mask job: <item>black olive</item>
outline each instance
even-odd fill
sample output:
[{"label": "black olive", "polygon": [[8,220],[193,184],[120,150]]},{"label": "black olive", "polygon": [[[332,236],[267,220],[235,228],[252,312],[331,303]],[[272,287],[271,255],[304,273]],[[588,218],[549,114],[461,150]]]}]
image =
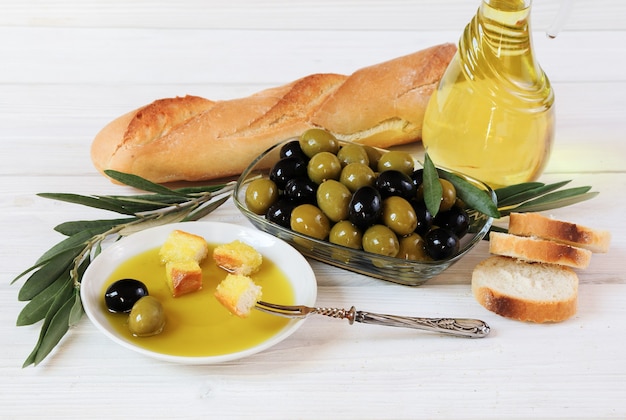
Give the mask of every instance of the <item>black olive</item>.
[{"label": "black olive", "polygon": [[270,206],[265,216],[268,221],[289,229],[290,227],[291,214],[296,205],[292,200],[285,198],[280,198],[277,202]]},{"label": "black olive", "polygon": [[399,196],[408,200],[410,200],[415,197],[416,189],[411,178],[407,175],[397,170],[387,170],[380,173],[376,179],[375,186],[377,188],[383,199],[393,196]]},{"label": "black olive", "polygon": [[417,226],[414,232],[423,237],[433,226],[433,219],[431,214],[426,207],[423,201],[413,200],[411,203],[415,211],[417,219]]},{"label": "black olive", "polygon": [[126,279],[117,280],[108,287],[105,293],[105,303],[110,312],[130,312],[134,304],[141,298],[148,295],[148,290],[145,284],[139,280],[126,278]]},{"label": "black olive", "polygon": [[298,140],[293,141],[289,142],[283,146],[280,151],[280,158],[293,157],[299,158],[304,161],[308,161],[308,158],[302,149]]},{"label": "black olive", "polygon": [[360,229],[365,230],[370,226],[378,222],[382,213],[382,201],[380,193],[372,186],[363,186],[355,191],[349,203],[349,220]]},{"label": "black olive", "polygon": [[434,225],[443,228],[445,228],[453,232],[457,237],[461,238],[468,232],[470,223],[469,217],[465,210],[460,207],[455,205],[448,210],[447,211],[439,212],[434,219]]},{"label": "black olive", "polygon": [[452,256],[458,252],[460,247],[459,240],[455,234],[448,230],[441,228],[434,228],[426,234],[424,238],[425,242],[425,248],[428,255],[434,260],[441,260]]},{"label": "black olive", "polygon": [[423,169],[421,168],[416,170],[411,174],[411,178],[416,189],[423,183]]},{"label": "black olive", "polygon": [[280,159],[272,168],[269,175],[270,179],[275,182],[279,189],[284,189],[287,182],[291,179],[302,176],[306,176],[307,172],[307,163],[301,159],[296,157],[285,157],[287,158]]},{"label": "black olive", "polygon": [[315,204],[318,185],[307,177],[297,177],[289,180],[286,184],[284,190],[284,196],[299,204]]}]

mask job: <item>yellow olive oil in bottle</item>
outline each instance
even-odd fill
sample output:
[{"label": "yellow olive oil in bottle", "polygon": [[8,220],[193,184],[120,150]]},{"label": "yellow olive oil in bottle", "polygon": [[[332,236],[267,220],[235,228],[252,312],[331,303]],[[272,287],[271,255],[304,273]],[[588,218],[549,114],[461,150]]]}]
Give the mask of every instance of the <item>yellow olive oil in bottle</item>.
[{"label": "yellow olive oil in bottle", "polygon": [[428,105],[424,121],[423,142],[429,155],[437,165],[461,172],[483,181],[495,188],[536,179],[542,172],[549,157],[554,135],[554,96],[549,81],[533,55],[529,19],[531,0],[483,0],[476,15],[466,28],[459,42],[458,49]]}]

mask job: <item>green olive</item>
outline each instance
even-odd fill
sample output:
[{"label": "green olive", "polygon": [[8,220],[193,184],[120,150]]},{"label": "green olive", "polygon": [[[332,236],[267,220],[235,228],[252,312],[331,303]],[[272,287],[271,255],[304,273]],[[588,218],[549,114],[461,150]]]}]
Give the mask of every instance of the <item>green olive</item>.
[{"label": "green olive", "polygon": [[278,197],[278,187],[273,181],[267,178],[260,178],[251,182],[246,190],[245,197],[245,202],[248,209],[256,214],[265,214],[271,205],[277,201]]},{"label": "green olive", "polygon": [[432,260],[426,252],[425,247],[425,243],[422,237],[415,233],[410,234],[399,239],[399,250],[397,257],[409,260],[420,261],[427,261]]},{"label": "green olive", "polygon": [[406,175],[410,176],[414,170],[415,163],[411,155],[407,152],[395,150],[396,151],[390,151],[382,155],[379,160],[377,166],[378,171],[381,172],[388,170],[396,170],[406,174]]},{"label": "green olive", "polygon": [[322,240],[326,239],[328,237],[330,229],[330,222],[326,215],[317,207],[311,204],[303,204],[294,208],[291,214],[290,223],[291,229],[296,232]]},{"label": "green olive", "polygon": [[411,233],[417,228],[417,218],[416,213],[412,205],[404,198],[397,196],[392,196],[387,198],[383,201],[382,216],[383,223],[397,234],[403,236]]},{"label": "green olive", "polygon": [[329,238],[329,242],[354,249],[361,249],[362,243],[362,232],[353,224],[347,220],[342,220],[333,226],[330,231]]},{"label": "green olive", "polygon": [[345,185],[335,180],[327,180],[320,184],[317,190],[316,195],[317,205],[331,221],[336,222],[346,219],[348,216],[349,205],[352,194]]},{"label": "green olive", "polygon": [[128,326],[131,333],[136,336],[142,337],[155,335],[161,333],[165,324],[165,312],[160,302],[152,296],[148,295],[141,298],[134,304],[131,310],[128,321]]},{"label": "green olive", "polygon": [[337,156],[343,167],[351,163],[361,163],[369,166],[369,158],[366,150],[364,146],[356,144],[346,144],[338,151]]},{"label": "green olive", "polygon": [[454,185],[447,180],[439,178],[442,188],[442,198],[439,210],[442,211],[446,211],[450,209],[456,202],[457,197],[456,192]]},{"label": "green olive", "polygon": [[316,184],[320,184],[326,180],[331,179],[339,179],[341,173],[342,167],[340,162],[336,155],[325,151],[324,152],[320,152],[311,157],[307,166],[307,173],[311,181],[315,182]]},{"label": "green olive", "polygon": [[310,158],[319,153],[324,151],[336,154],[339,149],[339,144],[336,138],[329,132],[325,130],[316,128],[314,129],[309,129],[302,134],[299,140],[300,146],[303,152]]},{"label": "green olive", "polygon": [[363,250],[372,253],[391,257],[395,257],[399,251],[399,242],[397,236],[391,229],[386,226],[377,224],[368,228],[363,235],[362,244]]},{"label": "green olive", "polygon": [[340,182],[346,186],[352,193],[364,186],[370,186],[374,184],[376,176],[373,170],[367,165],[360,163],[351,163],[343,168],[340,175]]},{"label": "green olive", "polygon": [[372,168],[375,172],[378,168],[378,163],[380,159],[384,152],[371,146],[363,146],[368,156],[369,164],[370,168]]}]

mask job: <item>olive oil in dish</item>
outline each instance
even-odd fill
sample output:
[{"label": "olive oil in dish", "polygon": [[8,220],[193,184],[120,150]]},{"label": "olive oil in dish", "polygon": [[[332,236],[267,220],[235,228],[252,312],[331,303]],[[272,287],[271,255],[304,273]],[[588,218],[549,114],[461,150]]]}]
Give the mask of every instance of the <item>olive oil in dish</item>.
[{"label": "olive oil in dish", "polygon": [[[166,316],[166,325],[160,334],[148,337],[134,337],[128,329],[128,314],[112,313],[108,311],[103,298],[102,309],[110,322],[122,337],[136,345],[151,351],[174,356],[201,357],[223,355],[245,350],[263,342],[280,332],[290,320],[253,310],[248,318],[240,318],[232,314],[216,300],[213,294],[218,283],[222,281],[227,273],[218,267],[210,256],[201,265],[203,272],[203,287],[200,291],[173,298],[166,282],[165,270],[159,259],[159,247],[130,258],[114,271],[105,284],[102,295],[108,286],[117,280],[125,278],[132,278],[142,281],[147,287],[150,296],[157,298],[163,306]],[[283,272],[270,260],[264,259],[261,269],[251,277],[263,288],[263,298],[268,301],[294,305],[294,290]],[[209,244],[209,256],[216,245]]]},{"label": "olive oil in dish", "polygon": [[529,24],[530,0],[483,0],[474,19],[468,24],[459,42],[459,48],[431,98],[425,116],[423,134],[424,146],[433,160],[440,166],[456,170],[486,182],[493,188],[534,180],[542,173],[550,154],[555,129],[554,95],[549,81],[533,55],[531,34]]}]

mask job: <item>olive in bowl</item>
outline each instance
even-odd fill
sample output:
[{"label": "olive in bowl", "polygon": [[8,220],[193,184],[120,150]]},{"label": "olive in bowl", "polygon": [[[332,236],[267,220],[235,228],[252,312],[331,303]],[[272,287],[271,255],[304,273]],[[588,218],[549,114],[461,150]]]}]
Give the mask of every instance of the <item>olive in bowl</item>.
[{"label": "olive in bowl", "polygon": [[[316,143],[310,139],[316,133],[306,133],[300,138],[289,139],[272,147],[255,159],[239,178],[233,196],[236,206],[256,227],[288,242],[304,255],[338,267],[384,280],[412,286],[419,285],[436,276],[460,259],[487,235],[493,219],[468,207],[451,191],[445,191],[436,218],[426,208],[420,186],[422,178],[421,170],[409,153],[398,151],[391,152],[334,139],[327,140],[328,133],[321,134],[322,140]],[[278,187],[278,196],[266,212],[256,211],[258,204],[246,198],[246,191],[261,180],[270,179],[276,167],[283,167],[282,159],[293,159],[296,154],[281,157],[281,149],[290,150],[299,148],[306,151],[296,157],[301,162],[294,166],[308,168],[307,173],[314,172],[310,189],[317,189],[314,201],[300,201],[292,194],[287,194],[284,188]],[[458,173],[453,174],[484,192],[495,202],[495,194],[486,184]],[[310,224],[317,227],[308,233],[302,226],[302,213],[310,215]],[[305,206],[306,212],[292,212],[300,206]],[[322,160],[314,158],[319,153],[324,153]],[[447,181],[441,177],[440,182],[447,188]],[[337,171],[337,161],[342,167]]]}]

